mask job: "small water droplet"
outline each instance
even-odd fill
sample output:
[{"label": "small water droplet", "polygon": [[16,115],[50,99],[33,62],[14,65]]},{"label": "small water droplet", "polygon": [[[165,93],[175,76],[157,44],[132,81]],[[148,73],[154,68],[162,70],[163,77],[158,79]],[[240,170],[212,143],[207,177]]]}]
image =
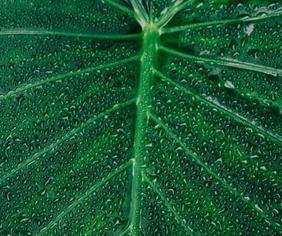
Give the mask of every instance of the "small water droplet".
[{"label": "small water droplet", "polygon": [[224,84],[225,87],[230,89],[234,89],[235,87],[231,81],[226,81]]},{"label": "small water droplet", "polygon": [[250,36],[251,32],[252,33],[254,29],[254,24],[250,24],[246,26],[245,31],[248,36]]}]

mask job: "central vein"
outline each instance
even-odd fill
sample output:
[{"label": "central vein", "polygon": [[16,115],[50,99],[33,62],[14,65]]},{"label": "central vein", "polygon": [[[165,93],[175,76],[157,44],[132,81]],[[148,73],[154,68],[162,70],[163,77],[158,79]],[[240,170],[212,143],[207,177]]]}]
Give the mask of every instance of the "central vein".
[{"label": "central vein", "polygon": [[136,108],[136,121],[135,126],[134,149],[133,165],[132,174],[131,204],[130,221],[130,226],[131,235],[139,235],[140,233],[141,198],[142,184],[142,170],[144,167],[144,158],[146,153],[145,146],[145,135],[150,104],[150,89],[154,75],[154,69],[156,65],[159,35],[159,31],[157,27],[152,24],[147,24],[144,28],[142,55],[141,59],[140,78],[137,97]]}]

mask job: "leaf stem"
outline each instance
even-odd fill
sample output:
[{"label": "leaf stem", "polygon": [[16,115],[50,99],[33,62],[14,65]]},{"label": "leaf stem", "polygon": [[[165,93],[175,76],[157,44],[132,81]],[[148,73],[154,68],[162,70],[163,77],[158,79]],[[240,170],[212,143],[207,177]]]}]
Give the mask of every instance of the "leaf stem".
[{"label": "leaf stem", "polygon": [[134,152],[132,174],[131,199],[130,217],[129,228],[132,235],[140,235],[140,213],[142,181],[142,169],[144,165],[144,156],[146,152],[145,147],[145,138],[146,129],[148,118],[150,102],[150,89],[153,77],[154,77],[154,67],[156,63],[157,57],[158,42],[159,36],[159,31],[157,27],[153,24],[149,24],[144,28],[143,49],[141,60],[140,78],[136,106],[136,116],[134,144]]}]

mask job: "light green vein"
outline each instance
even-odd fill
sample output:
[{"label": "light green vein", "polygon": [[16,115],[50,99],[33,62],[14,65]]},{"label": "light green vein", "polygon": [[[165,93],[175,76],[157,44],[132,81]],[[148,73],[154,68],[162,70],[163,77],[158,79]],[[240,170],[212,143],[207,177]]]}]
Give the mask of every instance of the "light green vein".
[{"label": "light green vein", "polygon": [[225,58],[215,59],[198,56],[191,55],[184,53],[162,46],[160,46],[160,50],[169,54],[172,55],[182,58],[198,62],[207,62],[213,64],[235,68],[252,71],[258,72],[270,75],[277,77],[282,75],[282,70],[274,68],[256,64],[245,62],[238,61],[233,59]]},{"label": "light green vein", "polygon": [[51,36],[72,37],[85,38],[98,39],[121,40],[141,38],[142,33],[141,35],[140,33],[134,34],[108,34],[100,33],[102,34],[82,33],[67,32],[55,31],[42,30],[22,29],[15,29],[11,30],[4,30],[0,31],[0,36],[17,35],[34,35],[41,36],[39,35],[47,36]]},{"label": "light green vein", "polygon": [[87,197],[91,196],[92,193],[96,191],[108,182],[114,177],[119,174],[125,170],[131,165],[130,161],[128,161],[112,171],[105,177],[95,184],[90,188],[82,195],[79,197],[74,201],[59,214],[52,220],[43,228],[39,231],[37,235],[39,236],[44,234],[47,231],[57,225],[58,222],[65,216],[70,212],[79,204],[84,201]]},{"label": "light green vein", "polygon": [[167,24],[169,23],[169,22],[175,15],[189,6],[195,1],[193,0],[188,0],[186,1],[175,1],[173,6],[169,8],[170,9],[166,12],[162,14],[162,16],[157,23],[157,24],[160,28],[161,34],[163,31],[161,29],[163,27]]},{"label": "light green vein", "polygon": [[14,90],[10,91],[6,94],[2,95],[0,95],[0,100],[8,98],[17,94],[25,91],[31,89],[38,87],[44,84],[53,82],[64,79],[69,79],[75,76],[87,73],[90,73],[94,71],[102,69],[115,67],[131,62],[138,60],[141,57],[137,55],[131,57],[114,62],[105,64],[102,64],[97,66],[84,69],[73,72],[70,72],[65,74],[59,75],[40,81],[24,85]]},{"label": "light green vein", "polygon": [[268,14],[263,14],[259,16],[253,17],[246,17],[235,19],[218,20],[200,23],[192,23],[185,25],[180,26],[163,28],[161,31],[161,33],[165,34],[166,33],[173,33],[188,30],[186,29],[190,29],[202,27],[206,27],[216,25],[233,24],[240,23],[257,22],[262,21],[266,19],[277,17],[281,17],[282,13],[281,9],[280,9]]},{"label": "light green vein", "polygon": [[145,9],[141,2],[138,0],[130,0],[131,3],[133,7],[135,14],[135,16],[137,20],[142,27],[143,28],[145,27],[146,23],[148,23],[150,20],[148,14]]},{"label": "light green vein", "polygon": [[[49,115],[50,116],[43,116],[39,119],[35,117],[36,118],[29,119],[25,121],[23,121],[17,122],[17,124],[12,128],[14,129],[5,132],[5,134],[13,136],[15,131],[20,129],[21,131],[26,130],[37,122],[41,122],[45,121],[49,119],[59,118],[59,115],[61,115],[61,109],[57,110],[56,110]],[[66,105],[64,108],[78,107],[77,106],[84,101],[89,97],[90,97],[98,91],[99,89],[105,91],[114,92],[110,90],[110,88],[95,84],[89,87],[89,88],[78,97],[70,102],[67,107]]]},{"label": "light green vein", "polygon": [[211,169],[191,150],[186,146],[184,142],[182,142],[180,138],[158,118],[155,114],[151,113],[149,115],[151,119],[165,131],[170,139],[174,140],[176,143],[182,147],[185,153],[189,156],[200,166],[209,174],[219,181],[223,187],[229,191],[235,196],[243,202],[253,210],[262,218],[269,222],[275,229],[280,230],[281,230],[281,225],[273,220],[269,215],[259,208],[258,208],[256,203],[253,202],[242,193],[240,192],[230,184]]},{"label": "light green vein", "polygon": [[132,235],[140,235],[141,213],[140,205],[141,201],[142,180],[141,171],[143,165],[144,157],[146,152],[145,143],[145,136],[148,118],[147,115],[150,104],[151,103],[150,90],[152,82],[154,76],[153,69],[157,60],[157,48],[159,35],[158,31],[159,30],[152,25],[149,25],[145,27],[144,34],[140,71],[140,78],[137,96],[136,109],[135,133],[134,138],[134,145],[133,147],[134,151],[132,175],[131,198],[131,202],[129,220],[129,229]]},{"label": "light green vein", "polygon": [[106,2],[110,5],[111,5],[117,9],[123,12],[128,14],[129,15],[133,17],[135,17],[135,15],[134,11],[133,11],[125,6],[121,4],[114,0],[103,0]]},{"label": "light green vein", "polygon": [[168,82],[168,83],[173,85],[178,89],[189,95],[193,96],[198,100],[209,106],[210,106],[233,118],[234,120],[243,124],[253,129],[267,137],[271,140],[281,145],[282,143],[282,137],[278,136],[267,130],[266,130],[262,127],[254,125],[252,121],[251,121],[239,114],[238,114],[231,110],[225,107],[218,103],[215,103],[211,101],[206,98],[199,95],[186,88],[175,82],[161,73],[160,71],[156,70],[155,71],[156,75],[164,81]]},{"label": "light green vein", "polygon": [[96,115],[85,122],[76,127],[64,135],[59,138],[55,141],[38,152],[29,157],[24,161],[22,162],[16,167],[5,174],[0,178],[0,185],[4,183],[4,182],[18,173],[19,171],[24,169],[33,164],[41,157],[48,153],[54,151],[57,147],[58,149],[59,145],[71,138],[71,137],[76,135],[88,126],[92,124],[93,122],[102,118],[112,113],[128,106],[136,102],[136,98],[127,101],[123,103],[120,103],[115,105],[109,109],[101,113]]},{"label": "light green vein", "polygon": [[151,187],[159,196],[163,202],[164,204],[170,212],[172,212],[175,217],[175,218],[188,233],[190,235],[198,235],[200,234],[196,234],[192,228],[187,224],[185,220],[175,209],[171,204],[167,198],[165,197],[163,193],[157,185],[157,184],[152,182],[145,174],[143,174],[143,178]]}]

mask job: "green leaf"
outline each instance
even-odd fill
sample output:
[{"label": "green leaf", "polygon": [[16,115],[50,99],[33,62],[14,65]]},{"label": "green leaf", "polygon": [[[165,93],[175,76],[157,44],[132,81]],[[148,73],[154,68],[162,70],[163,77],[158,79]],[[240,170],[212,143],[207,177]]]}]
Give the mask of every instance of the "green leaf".
[{"label": "green leaf", "polygon": [[282,230],[282,121],[282,6],[281,1],[259,0],[242,1],[238,0],[94,0],[39,0],[19,1],[0,1],[0,173],[0,235],[225,235],[282,235]]}]

